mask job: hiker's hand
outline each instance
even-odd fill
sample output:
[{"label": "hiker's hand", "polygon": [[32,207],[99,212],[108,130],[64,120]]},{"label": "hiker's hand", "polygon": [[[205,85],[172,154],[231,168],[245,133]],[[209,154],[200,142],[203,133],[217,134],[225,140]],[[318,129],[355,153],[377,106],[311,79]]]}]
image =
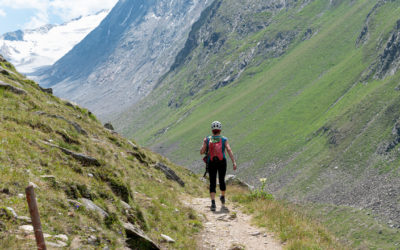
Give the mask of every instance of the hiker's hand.
[{"label": "hiker's hand", "polygon": [[236,171],[237,167],[236,163],[233,163],[233,170]]}]

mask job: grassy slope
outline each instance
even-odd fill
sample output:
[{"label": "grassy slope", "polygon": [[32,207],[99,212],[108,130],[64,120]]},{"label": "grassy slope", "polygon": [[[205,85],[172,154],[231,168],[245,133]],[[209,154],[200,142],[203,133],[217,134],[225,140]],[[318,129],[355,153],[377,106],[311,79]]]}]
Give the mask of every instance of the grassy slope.
[{"label": "grassy slope", "polygon": [[[225,126],[224,133],[229,136],[242,164],[250,162],[253,167],[248,172],[253,173],[255,169],[287,159],[294,153],[323,139],[319,138],[311,138],[319,128],[339,118],[346,119],[345,113],[357,112],[355,107],[369,101],[374,92],[392,89],[397,77],[392,77],[382,81],[372,81],[367,84],[357,84],[361,73],[371,64],[377,52],[370,51],[376,48],[376,41],[380,39],[385,41],[390,30],[394,27],[398,9],[393,7],[396,3],[386,4],[379,12],[375,19],[373,30],[369,43],[363,47],[356,49],[355,42],[367,14],[375,3],[371,1],[363,1],[351,4],[346,1],[335,7],[329,7],[325,1],[316,1],[298,13],[285,13],[277,17],[276,23],[261,32],[273,32],[286,26],[298,26],[298,18],[311,17],[313,28],[319,32],[310,39],[298,44],[280,59],[267,60],[263,65],[250,67],[236,83],[187,102],[185,106],[178,110],[168,108],[168,90],[172,86],[165,86],[148,98],[159,101],[143,111],[142,108],[149,104],[144,102],[136,111],[142,114],[138,123],[132,126],[139,141],[153,145],[175,145],[174,150],[167,155],[183,163],[191,164],[196,158],[198,145],[192,143],[207,134],[210,121],[217,119],[222,121]],[[390,101],[397,96],[397,92],[391,91],[380,98]],[[385,105],[375,102],[370,102],[374,108],[381,110]],[[363,116],[367,120],[376,110],[368,111]],[[163,129],[169,128],[164,134],[156,133]],[[359,131],[355,131],[351,136],[355,137]],[[288,20],[287,15],[296,15]],[[359,126],[366,125],[363,119]]]},{"label": "grassy slope", "polygon": [[[357,47],[356,42],[368,13],[377,1],[337,1],[331,6],[327,1],[315,1],[299,12],[289,11],[276,16],[274,23],[261,32],[275,32],[279,30],[303,29],[309,26],[318,32],[310,39],[302,42],[298,40],[282,58],[267,60],[259,66],[253,65],[248,68],[239,80],[232,84],[216,91],[197,96],[178,109],[171,109],[167,106],[172,86],[164,85],[148,98],[159,102],[149,107],[145,100],[137,110],[143,118],[132,124],[135,136],[141,142],[153,146],[180,163],[195,166],[198,155],[199,139],[208,134],[209,123],[213,120],[220,120],[224,125],[224,133],[229,137],[241,167],[240,175],[252,179],[265,176],[269,177],[272,189],[279,190],[282,195],[299,199],[319,192],[344,176],[355,178],[354,183],[367,179],[366,171],[398,177],[398,150],[393,150],[389,157],[375,154],[378,144],[390,138],[397,112],[400,93],[394,90],[399,81],[399,74],[380,80],[371,80],[363,84],[359,82],[361,74],[374,60],[380,52],[379,48],[385,43],[399,16],[398,2],[389,2],[372,15],[369,40],[365,45]],[[237,42],[239,48],[246,47],[253,38],[255,42],[263,35],[255,36]],[[183,76],[188,69],[184,67],[173,79],[179,82],[179,76]],[[279,181],[286,176],[290,181],[289,185],[279,186]],[[219,66],[229,59],[224,55],[219,55]],[[334,166],[341,170],[333,176],[329,175]],[[321,127],[329,128],[327,133],[319,132]],[[128,135],[133,130],[125,130]]]},{"label": "grassy slope", "polygon": [[[28,95],[17,95],[7,90],[0,89],[0,202],[0,249],[22,249],[35,248],[35,243],[31,237],[18,230],[18,226],[27,224],[12,217],[4,208],[11,207],[20,215],[28,216],[28,209],[25,198],[19,198],[18,194],[24,193],[24,189],[30,181],[39,186],[36,191],[43,231],[49,235],[65,234],[69,237],[68,246],[83,249],[101,249],[107,245],[112,249],[121,249],[124,245],[124,233],[120,223],[129,221],[142,228],[148,235],[165,249],[189,249],[196,245],[196,233],[202,229],[200,220],[194,212],[180,204],[180,197],[188,195],[205,195],[206,189],[196,176],[170,162],[166,159],[143,148],[135,149],[124,138],[105,129],[88,111],[77,106],[66,106],[67,102],[40,91],[35,83],[23,77],[9,63],[0,63],[3,67],[15,72],[10,75],[0,74],[0,80],[27,91]],[[271,211],[275,211],[274,218],[262,216],[258,218],[259,226],[266,227],[279,233],[279,237],[288,249],[305,248],[320,248],[341,249],[342,247],[326,229],[309,219],[299,218],[295,210],[286,208],[278,201],[251,198],[248,192],[238,187],[229,186],[230,194],[236,194],[234,199],[248,205],[250,210],[272,215]],[[85,166],[56,149],[43,144],[43,140],[99,159],[101,166]],[[97,213],[70,204],[67,199],[78,199],[83,197],[89,198],[109,213],[109,217],[101,219]],[[156,162],[162,162],[173,168],[186,183],[186,187],[182,188],[174,182],[167,180],[164,175],[151,166]],[[72,126],[64,120],[38,115],[37,111],[60,115],[80,125],[89,135],[82,135]],[[163,243],[160,238],[160,232],[169,235],[177,241],[172,245]],[[120,202],[124,198],[134,209],[127,211]],[[88,238],[94,235],[98,239],[94,245],[88,243]],[[54,179],[42,178],[43,175],[53,175]],[[47,238],[46,242],[55,242],[55,239]],[[269,208],[268,213],[264,213],[263,207]],[[75,244],[76,238],[80,241],[79,245]],[[254,208],[255,203],[262,206]],[[69,144],[64,138],[69,137]],[[136,153],[135,157],[128,152]]]},{"label": "grassy slope", "polygon": [[[0,74],[0,80],[27,90],[29,95],[17,95],[9,91],[0,89],[0,209],[11,207],[20,215],[29,216],[26,200],[16,195],[23,192],[30,181],[40,186],[36,191],[44,232],[52,235],[61,234],[69,235],[69,245],[72,240],[79,237],[83,248],[100,248],[107,245],[113,248],[121,248],[124,244],[124,231],[120,223],[129,221],[141,227],[154,240],[162,245],[160,234],[164,233],[177,240],[175,248],[188,248],[195,244],[193,234],[199,230],[199,224],[194,213],[179,202],[178,193],[201,194],[204,189],[198,178],[181,168],[176,166],[164,158],[143,148],[134,150],[124,138],[107,130],[86,110],[65,105],[65,101],[40,91],[35,83],[16,73],[9,76]],[[20,225],[27,224],[10,217],[0,210],[0,249],[25,249],[34,247],[34,241],[24,238],[23,234],[17,230]],[[45,145],[40,141],[50,141],[54,144],[95,157],[101,162],[101,166],[84,166],[78,161],[56,149]],[[78,199],[82,197],[90,198],[111,215],[108,219],[102,219],[94,212],[72,206],[66,199]],[[151,166],[157,162],[162,162],[173,168],[186,183],[186,187],[182,188],[176,183],[166,179],[165,175]],[[78,123],[89,135],[78,134],[73,127],[63,120],[36,114],[36,110],[51,114],[60,115],[69,120]],[[127,213],[119,201],[125,198],[133,208]],[[99,239],[96,246],[89,245],[87,240],[92,234]],[[42,175],[55,175],[55,181],[41,178]],[[14,68],[7,62],[0,65],[15,72]],[[76,142],[66,143],[60,132]],[[128,152],[136,152],[142,156],[133,156]],[[94,177],[88,177],[89,172]],[[74,215],[68,217],[69,212]]]}]

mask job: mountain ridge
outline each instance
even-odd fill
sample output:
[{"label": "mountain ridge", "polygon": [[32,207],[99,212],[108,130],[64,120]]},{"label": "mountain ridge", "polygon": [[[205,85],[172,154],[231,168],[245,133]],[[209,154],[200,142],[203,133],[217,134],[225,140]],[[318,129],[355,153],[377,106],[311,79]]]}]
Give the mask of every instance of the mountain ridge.
[{"label": "mountain ridge", "polygon": [[119,1],[101,25],[96,29],[83,41],[46,71],[38,79],[40,84],[48,87],[52,87],[57,95],[70,99],[96,112],[100,119],[106,119],[111,120],[114,115],[148,94],[156,83],[156,81],[169,67],[173,58],[183,44],[191,25],[198,17],[203,8],[211,2],[207,0],[176,0],[172,1],[159,0],[155,1]]}]

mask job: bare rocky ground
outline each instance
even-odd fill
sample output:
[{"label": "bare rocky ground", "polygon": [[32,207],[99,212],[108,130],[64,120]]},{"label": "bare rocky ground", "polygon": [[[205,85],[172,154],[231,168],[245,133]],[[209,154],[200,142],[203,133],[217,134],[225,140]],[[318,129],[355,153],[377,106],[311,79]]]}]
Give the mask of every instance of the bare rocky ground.
[{"label": "bare rocky ground", "polygon": [[203,223],[204,227],[202,231],[199,235],[198,245],[196,249],[200,249],[203,250],[208,249],[223,250],[227,249],[231,250],[238,249],[249,249],[254,250],[263,249],[282,249],[282,246],[272,233],[267,232],[263,229],[258,228],[251,225],[251,216],[242,213],[239,208],[232,205],[228,201],[225,207],[221,206],[217,198],[217,210],[214,212],[210,211],[210,198],[185,198],[184,201],[187,206],[192,208],[200,214],[203,215]]}]

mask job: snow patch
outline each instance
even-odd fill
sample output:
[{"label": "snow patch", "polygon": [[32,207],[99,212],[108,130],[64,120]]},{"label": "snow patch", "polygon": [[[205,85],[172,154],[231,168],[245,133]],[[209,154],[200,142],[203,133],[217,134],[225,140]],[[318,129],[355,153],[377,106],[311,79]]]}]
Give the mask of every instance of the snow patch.
[{"label": "snow patch", "polygon": [[37,29],[31,30],[23,30],[23,40],[12,40],[6,39],[8,33],[0,37],[0,53],[8,60],[15,65],[18,71],[29,74],[42,67],[52,65],[69,51],[95,28],[99,25],[101,21],[105,18],[109,11],[110,10],[105,10],[93,15],[91,15],[76,19],[61,25],[47,25]]}]

